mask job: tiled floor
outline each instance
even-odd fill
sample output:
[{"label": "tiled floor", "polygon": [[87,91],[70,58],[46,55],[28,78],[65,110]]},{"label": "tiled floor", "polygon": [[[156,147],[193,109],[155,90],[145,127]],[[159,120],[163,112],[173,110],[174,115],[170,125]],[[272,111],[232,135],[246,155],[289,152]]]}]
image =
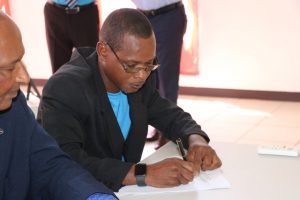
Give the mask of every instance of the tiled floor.
[{"label": "tiled floor", "polygon": [[[212,141],[225,142],[255,144],[260,145],[264,144],[285,145],[300,148],[300,102],[271,101],[263,100],[229,98],[201,97],[197,96],[180,96],[178,102],[179,105],[191,114],[196,121],[201,125],[203,130],[209,135]],[[152,153],[155,143],[147,143],[143,157],[144,157]]]},{"label": "tiled floor", "polygon": [[[265,100],[242,99],[232,98],[222,98],[191,96],[185,96],[181,95],[178,100],[178,104],[192,115],[195,120],[201,125],[203,129],[210,137],[214,141],[238,143],[257,144],[268,144],[285,145],[300,148],[300,102],[269,101]],[[155,141],[146,144],[143,156],[144,157],[154,152]],[[36,112],[38,103],[38,99],[31,95],[28,103]]]}]

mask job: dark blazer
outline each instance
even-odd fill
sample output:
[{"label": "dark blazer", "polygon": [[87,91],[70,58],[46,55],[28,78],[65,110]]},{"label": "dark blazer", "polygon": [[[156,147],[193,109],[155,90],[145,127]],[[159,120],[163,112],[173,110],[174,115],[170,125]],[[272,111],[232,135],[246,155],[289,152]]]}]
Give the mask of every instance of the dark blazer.
[{"label": "dark blazer", "polygon": [[8,110],[0,112],[0,200],[23,200],[27,199],[38,200],[65,200],[67,199],[86,200],[88,196],[97,192],[111,194],[112,192],[106,188],[103,184],[99,183],[91,174],[84,170],[75,162],[70,159],[70,157],[60,150],[55,140],[48,135],[46,133],[36,121],[32,112],[26,103],[24,95],[20,92],[13,102],[12,107]]},{"label": "dark blazer", "polygon": [[[99,71],[98,64],[97,55],[94,48],[77,49],[73,54],[70,62],[66,64],[56,73],[49,79],[43,90],[43,95],[39,110],[39,120],[45,128],[58,142],[62,149],[68,153],[77,161],[92,173],[98,179],[114,190],[118,190],[122,186],[122,182],[132,165],[140,161],[146,138],[148,126],[149,124],[164,132],[166,137],[174,141],[181,136],[185,145],[187,144],[187,135],[194,133],[201,134],[208,142],[209,140],[206,134],[202,131],[200,126],[192,119],[190,115],[171,102],[160,97],[156,87],[155,75],[151,75],[148,79],[145,84],[138,92],[127,95],[130,108],[131,125],[128,137],[124,142],[120,128],[109,101],[106,90]],[[125,162],[122,161],[122,155],[124,156]]]}]

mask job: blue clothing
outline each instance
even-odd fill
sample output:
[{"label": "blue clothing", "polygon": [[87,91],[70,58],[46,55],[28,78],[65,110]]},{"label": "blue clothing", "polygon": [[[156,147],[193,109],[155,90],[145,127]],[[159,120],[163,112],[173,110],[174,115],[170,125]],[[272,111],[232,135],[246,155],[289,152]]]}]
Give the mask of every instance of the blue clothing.
[{"label": "blue clothing", "polygon": [[23,93],[19,92],[18,96],[13,100],[12,107],[5,111],[0,111],[0,200],[23,200],[27,199],[36,200],[64,200],[68,199],[77,200],[84,200],[93,194],[107,194],[111,196],[115,195],[101,183],[95,180],[88,172],[84,170],[77,164],[71,160],[69,156],[62,152],[55,141],[46,133],[36,121],[32,112],[27,105]]},{"label": "blue clothing", "polygon": [[124,140],[127,138],[131,124],[129,109],[129,106],[127,96],[121,91],[117,93],[109,93],[108,91],[108,96],[115,115],[116,117],[123,136]]},{"label": "blue clothing", "polygon": [[87,200],[116,200],[116,198],[114,196],[106,194],[93,194],[95,195],[91,195]]},{"label": "blue clothing", "polygon": [[[94,0],[77,0],[77,5],[81,6],[90,4],[96,1]],[[67,0],[51,0],[55,3],[61,5],[66,5]]]},{"label": "blue clothing", "polygon": [[181,58],[181,53],[183,41],[183,35],[184,35],[187,23],[187,19],[184,6],[180,6],[175,9],[165,13],[148,18],[153,28],[155,34],[156,40],[156,51],[158,62],[161,66],[157,69],[158,75],[158,88],[161,96],[170,100],[175,103],[177,103],[179,87],[180,64]]}]

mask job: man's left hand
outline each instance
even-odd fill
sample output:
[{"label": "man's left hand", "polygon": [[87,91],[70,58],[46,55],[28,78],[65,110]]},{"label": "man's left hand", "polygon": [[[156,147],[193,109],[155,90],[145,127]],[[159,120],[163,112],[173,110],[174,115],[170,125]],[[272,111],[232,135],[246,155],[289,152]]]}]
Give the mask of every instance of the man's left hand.
[{"label": "man's left hand", "polygon": [[198,175],[202,169],[204,171],[208,170],[212,170],[218,168],[223,164],[213,148],[207,144],[207,142],[199,135],[194,134],[189,136],[189,147],[187,156],[187,160],[194,163],[194,175]]}]

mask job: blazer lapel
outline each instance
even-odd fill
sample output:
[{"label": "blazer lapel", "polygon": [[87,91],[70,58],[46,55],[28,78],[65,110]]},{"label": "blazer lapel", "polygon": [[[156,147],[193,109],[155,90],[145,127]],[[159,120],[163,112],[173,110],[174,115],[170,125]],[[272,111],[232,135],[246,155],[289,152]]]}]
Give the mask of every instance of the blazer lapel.
[{"label": "blazer lapel", "polygon": [[94,75],[94,78],[96,86],[96,91],[95,91],[98,96],[97,104],[96,105],[96,109],[98,109],[101,114],[104,121],[105,128],[104,130],[105,132],[100,134],[106,134],[106,137],[109,143],[109,145],[113,154],[116,159],[121,159],[123,149],[124,141],[119,125],[115,116],[107,95],[107,92],[103,83],[98,66],[97,53],[96,55],[96,52],[88,58],[87,61]]},{"label": "blazer lapel", "polygon": [[148,127],[147,120],[147,111],[146,106],[142,104],[141,97],[141,93],[137,93],[128,95],[128,100],[130,107],[130,115],[132,123],[131,126],[130,131],[127,138],[125,142],[124,150],[124,155],[126,159],[126,161],[133,162],[139,162],[142,154],[143,149],[145,144]]},{"label": "blazer lapel", "polygon": [[110,103],[106,98],[106,105],[105,107],[107,108],[105,113],[103,113],[103,117],[106,122],[105,121],[106,128],[105,126],[105,130],[107,130],[106,134],[114,155],[116,159],[121,159],[123,152],[124,139],[122,134],[118,123],[116,118],[110,105]]}]

